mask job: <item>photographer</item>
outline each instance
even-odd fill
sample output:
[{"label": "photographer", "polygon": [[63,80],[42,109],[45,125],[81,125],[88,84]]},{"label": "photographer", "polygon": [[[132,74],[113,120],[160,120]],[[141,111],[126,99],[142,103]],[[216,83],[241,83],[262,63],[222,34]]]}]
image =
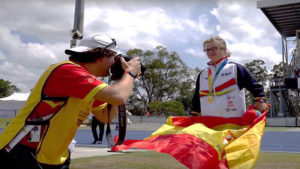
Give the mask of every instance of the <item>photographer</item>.
[{"label": "photographer", "polygon": [[[141,74],[141,65],[138,57],[127,62],[121,57],[121,66],[126,73],[122,74],[121,79],[111,86],[104,83],[96,77],[105,77],[109,75],[109,70],[117,58],[118,50],[115,40],[103,35],[91,35],[85,37],[80,41],[78,46],[66,50],[65,53],[70,55],[69,60],[67,61],[52,65],[44,72],[33,89],[26,103],[9,125],[0,135],[0,168],[3,169],[51,169],[63,169],[69,168],[70,160],[70,154],[68,150],[68,146],[74,137],[77,129],[96,106],[97,111],[93,111],[94,116],[103,122],[110,122],[117,112],[117,105],[125,104],[133,88],[133,82],[137,75]],[[112,105],[110,111],[107,108],[108,103]]]}]

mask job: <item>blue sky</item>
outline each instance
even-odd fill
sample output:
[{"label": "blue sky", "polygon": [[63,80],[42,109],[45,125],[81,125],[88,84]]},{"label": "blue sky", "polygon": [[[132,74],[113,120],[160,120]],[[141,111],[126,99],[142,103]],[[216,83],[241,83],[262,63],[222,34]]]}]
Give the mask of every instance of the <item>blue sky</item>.
[{"label": "blue sky", "polygon": [[[124,1],[104,0],[85,0],[85,12],[84,35],[94,33],[106,34],[116,39],[122,52],[132,48],[153,49],[160,44],[169,50],[177,52],[185,63],[192,68],[198,67],[202,69],[206,67],[207,59],[203,51],[202,44],[204,40],[212,36],[219,35],[225,39],[232,54],[230,59],[243,64],[256,59],[264,60],[269,70],[281,61],[281,37],[257,6],[254,0],[220,0],[216,1],[192,0],[154,0],[150,1],[142,0],[128,0]],[[48,1],[36,0],[7,0],[1,2],[0,11],[0,78],[10,81],[25,92],[30,91],[44,70],[50,65],[68,59],[63,50],[69,47],[71,31],[73,27],[75,0],[67,0],[63,1],[57,0]]]}]

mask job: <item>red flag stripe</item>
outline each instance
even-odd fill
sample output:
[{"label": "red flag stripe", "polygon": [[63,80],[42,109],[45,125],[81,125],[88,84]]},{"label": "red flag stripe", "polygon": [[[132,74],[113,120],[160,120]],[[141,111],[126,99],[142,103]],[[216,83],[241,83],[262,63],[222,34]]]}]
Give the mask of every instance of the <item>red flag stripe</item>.
[{"label": "red flag stripe", "polygon": [[209,128],[213,128],[213,127],[221,125],[230,123],[243,126],[243,123],[242,118],[226,118],[211,116],[194,116],[190,117],[172,117],[172,122],[174,126],[185,127],[187,127],[195,123],[202,123]]},{"label": "red flag stripe", "polygon": [[209,128],[214,128],[214,127],[226,124],[233,124],[242,126],[246,126],[251,124],[250,128],[256,124],[261,120],[267,116],[263,115],[267,113],[265,112],[259,117],[257,119],[257,112],[253,109],[254,107],[255,106],[251,105],[248,110],[244,113],[243,117],[239,117],[227,118],[211,116],[199,116],[183,117],[177,116],[179,117],[172,117],[172,124],[175,126],[183,127],[187,127],[195,123],[201,123],[205,125]]},{"label": "red flag stripe", "polygon": [[204,141],[192,135],[188,134],[173,134],[171,135],[161,135],[149,138],[145,140],[125,140],[123,144],[119,146],[115,146],[112,150],[126,150],[132,148],[152,150],[163,153],[167,153],[173,156],[177,160],[189,168],[196,169],[210,169],[208,168],[218,169],[229,168],[226,160],[224,157],[220,162],[218,158],[219,156],[213,147]]}]

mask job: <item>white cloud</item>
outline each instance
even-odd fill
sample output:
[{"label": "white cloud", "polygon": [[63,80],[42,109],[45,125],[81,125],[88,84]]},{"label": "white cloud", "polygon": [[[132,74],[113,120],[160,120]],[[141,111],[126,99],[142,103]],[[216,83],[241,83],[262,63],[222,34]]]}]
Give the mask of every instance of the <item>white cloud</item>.
[{"label": "white cloud", "polygon": [[0,61],[6,60],[6,56],[0,51]]},{"label": "white cloud", "polygon": [[280,51],[276,50],[281,41],[279,34],[260,10],[256,8],[256,1],[246,1],[220,0],[218,3],[218,7],[211,10],[211,13],[218,19],[219,23],[216,27],[219,32],[220,36],[224,38],[227,41],[229,50],[233,53],[232,58],[233,59],[242,63],[251,61],[254,59],[261,59],[265,61],[268,69],[271,69],[274,64],[278,64],[281,60],[281,55]]},{"label": "white cloud", "polygon": [[[24,91],[28,91],[32,88],[38,77],[39,76],[37,75],[42,73],[42,71],[38,72],[33,72],[28,69],[28,68],[21,65],[19,65],[9,61],[4,61],[6,62],[1,63],[0,70],[2,78],[2,79],[11,81],[16,86]],[[32,80],[34,79],[35,81]]]},{"label": "white cloud", "polygon": [[[16,85],[23,90],[28,90],[33,87],[34,81],[42,71],[50,65],[58,61],[59,60],[54,53],[50,50],[44,45],[36,43],[22,43],[19,36],[12,34],[7,28],[0,27],[0,45],[2,50],[7,51],[5,55],[5,60],[0,63],[0,73],[3,78],[12,82],[19,85]],[[25,84],[21,85],[23,81]],[[23,86],[24,88],[20,87]]]},{"label": "white cloud", "polygon": [[[63,51],[69,47],[70,33],[74,18],[74,1],[44,1],[32,0],[27,2],[19,0],[12,0],[2,2],[0,9],[0,20],[3,21],[0,30],[0,58],[0,73],[2,77],[16,84],[23,90],[29,90],[33,86],[37,79],[41,74],[50,64],[67,59]],[[97,32],[109,35],[116,38],[121,50],[126,51],[131,48],[152,49],[159,45],[164,46],[172,50],[180,53],[179,50],[189,43],[200,38],[192,34],[206,34],[212,31],[207,31],[206,26],[209,21],[204,14],[197,14],[193,20],[191,17],[191,5],[196,4],[197,1],[190,1],[194,4],[187,3],[183,7],[180,1],[174,1],[171,6],[166,3],[148,2],[134,1],[126,3],[116,3],[105,1],[99,5],[99,2],[94,1],[86,2],[85,7],[84,35]],[[15,71],[7,71],[14,67]],[[27,75],[20,76],[20,72]],[[18,8],[17,11],[12,9]],[[177,48],[178,44],[181,48]]]},{"label": "white cloud", "polygon": [[231,59],[234,61],[241,62],[241,63],[250,62],[255,59],[257,59],[264,60],[268,69],[272,69],[272,67],[274,64],[278,64],[281,60],[281,55],[271,46],[258,46],[254,44],[244,43],[234,43],[236,44],[231,44],[227,47],[229,48],[231,53],[232,53]]},{"label": "white cloud", "polygon": [[[176,51],[189,66],[204,68],[206,64],[206,57],[202,50],[202,42],[208,37],[218,32],[227,40],[231,51],[234,55],[232,58],[244,63],[250,56],[255,58],[262,57],[267,62],[272,64],[278,61],[278,52],[275,48],[279,37],[275,30],[263,14],[256,7],[256,2],[221,0],[214,9],[215,1],[194,0],[186,1],[175,0],[163,1],[130,0],[126,1],[110,1],[106,0],[100,1],[91,0],[85,2],[84,36],[91,33],[103,33],[115,38],[121,50],[125,52],[130,48],[152,49],[159,45],[167,47],[168,51]],[[69,0],[65,1],[56,0],[48,1],[33,0],[27,1],[17,0],[1,1],[0,12],[0,73],[1,77],[12,82],[24,91],[29,91],[42,73],[49,65],[67,59],[64,50],[69,47],[71,31],[74,19],[74,1]]]},{"label": "white cloud", "polygon": [[[93,7],[86,10],[87,16],[87,23],[86,27],[90,32],[94,32],[96,30],[105,30],[107,34],[108,34],[120,40],[121,47],[129,49],[137,47],[142,48],[150,49],[154,48],[158,45],[162,45],[161,40],[166,36],[165,32],[172,34],[172,32],[181,31],[188,29],[199,31],[206,34],[205,27],[201,21],[194,21],[189,19],[177,17],[178,18],[170,17],[164,9],[157,7],[151,7],[143,9],[133,11],[125,11],[120,8],[99,8]],[[95,24],[96,20],[95,18],[100,19],[101,17],[101,21],[97,21],[101,25]]]},{"label": "white cloud", "polygon": [[195,57],[206,58],[205,54],[203,53],[205,52],[200,51],[200,49],[191,48],[187,48],[186,50],[185,48],[185,52],[190,55]]},{"label": "white cloud", "polygon": [[68,31],[72,30],[73,17],[74,5],[74,1],[64,1],[64,4],[60,1],[48,1],[32,0],[28,1],[16,0],[10,0],[8,1],[1,1],[1,9],[0,15],[1,25],[4,25],[11,30],[17,30],[23,33],[37,38],[42,41],[47,40],[48,41],[55,42],[58,40],[64,40],[68,35]]}]

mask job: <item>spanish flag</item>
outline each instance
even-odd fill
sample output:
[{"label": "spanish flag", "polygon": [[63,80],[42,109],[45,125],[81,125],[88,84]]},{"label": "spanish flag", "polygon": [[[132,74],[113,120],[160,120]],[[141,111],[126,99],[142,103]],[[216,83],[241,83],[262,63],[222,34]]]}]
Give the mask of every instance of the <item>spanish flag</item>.
[{"label": "spanish flag", "polygon": [[194,169],[221,169],[225,168],[236,169],[248,169],[253,168],[258,156],[260,149],[260,143],[264,130],[266,119],[266,112],[262,114],[250,107],[242,118],[227,118],[207,116],[189,117],[169,117],[164,125],[162,126],[149,137],[142,140],[125,140],[122,145],[112,147],[112,151],[118,151],[133,148],[152,150],[163,153],[167,153],[189,168]]}]

